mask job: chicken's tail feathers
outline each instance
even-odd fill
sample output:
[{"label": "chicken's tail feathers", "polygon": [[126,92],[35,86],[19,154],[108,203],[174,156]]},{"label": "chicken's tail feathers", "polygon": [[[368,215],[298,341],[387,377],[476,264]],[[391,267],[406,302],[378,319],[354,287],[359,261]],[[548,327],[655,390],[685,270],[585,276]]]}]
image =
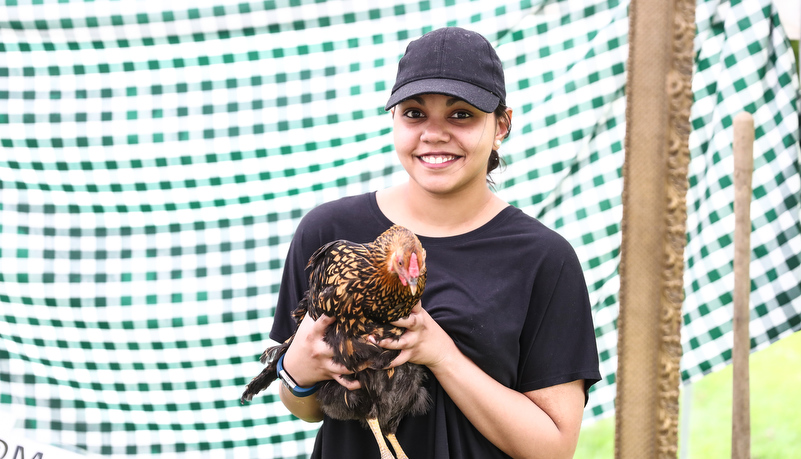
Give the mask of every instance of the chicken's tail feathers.
[{"label": "chicken's tail feathers", "polygon": [[267,365],[267,369],[271,369],[275,372],[277,378],[277,361],[282,355],[286,353],[294,337],[294,335],[282,344],[274,346],[266,349],[262,354],[260,358],[260,362]]},{"label": "chicken's tail feathers", "polygon": [[240,403],[243,404],[252,400],[253,396],[265,389],[276,379],[274,375],[271,375],[266,367],[261,373],[252,379],[240,397]]},{"label": "chicken's tail feathers", "polygon": [[[301,299],[295,309],[293,310],[292,315],[297,328],[310,310],[311,300],[308,290]],[[314,311],[312,311],[312,315],[313,319],[317,320],[317,317],[314,317]]]},{"label": "chicken's tail feathers", "polygon": [[[278,378],[277,367],[277,363],[280,357],[286,353],[294,338],[295,333],[282,344],[270,347],[265,350],[260,357],[260,362],[267,365],[258,376],[253,378],[240,398],[242,405],[246,402],[251,401],[254,395],[267,388],[272,382]],[[305,294],[292,314],[295,321],[298,326],[305,316],[309,308],[309,301],[308,294]]]},{"label": "chicken's tail feathers", "polygon": [[244,404],[252,400],[253,396],[270,386],[271,383],[278,378],[277,369],[277,364],[278,360],[287,350],[291,342],[291,338],[281,345],[271,347],[264,351],[259,360],[268,365],[255,377],[251,381],[247,386],[240,399],[240,403]]}]

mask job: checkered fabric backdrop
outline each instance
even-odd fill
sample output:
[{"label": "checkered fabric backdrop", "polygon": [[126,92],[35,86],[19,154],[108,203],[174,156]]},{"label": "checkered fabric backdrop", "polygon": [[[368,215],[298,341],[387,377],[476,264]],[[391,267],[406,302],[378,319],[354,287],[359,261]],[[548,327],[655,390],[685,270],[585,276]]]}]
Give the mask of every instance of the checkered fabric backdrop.
[{"label": "checkered fabric backdrop", "polygon": [[[147,1],[5,0],[0,17],[0,411],[11,413],[30,438],[87,454],[138,457],[306,457],[318,425],[297,421],[282,407],[273,387],[246,407],[237,400],[247,381],[262,369],[256,358],[266,345],[287,244],[301,216],[323,201],[382,188],[405,179],[393,151],[390,117],[381,109],[394,81],[396,63],[409,40],[440,26],[460,26],[483,32],[496,46],[506,69],[509,104],[515,109],[513,134],[501,149],[509,167],[496,177],[500,195],[569,238],[583,262],[591,296],[604,380],[593,389],[585,418],[589,421],[612,414],[615,388],[621,203],[628,17],[626,0],[546,1],[404,0],[369,2],[310,0],[247,1],[207,0]],[[742,110],[754,113],[756,126],[752,252],[752,348],[757,349],[801,328],[801,250],[798,95],[795,61],[771,0],[698,0],[688,208],[683,379],[690,382],[729,363],[731,351],[732,229],[732,116]]]}]

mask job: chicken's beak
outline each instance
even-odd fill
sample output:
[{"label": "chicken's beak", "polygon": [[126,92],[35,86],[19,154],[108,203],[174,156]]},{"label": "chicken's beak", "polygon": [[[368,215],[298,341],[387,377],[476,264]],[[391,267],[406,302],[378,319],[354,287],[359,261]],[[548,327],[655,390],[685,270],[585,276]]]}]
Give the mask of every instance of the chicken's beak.
[{"label": "chicken's beak", "polygon": [[417,290],[417,286],[418,278],[416,277],[412,277],[414,278],[410,278],[408,282],[410,290],[413,296],[414,295],[415,295]]}]

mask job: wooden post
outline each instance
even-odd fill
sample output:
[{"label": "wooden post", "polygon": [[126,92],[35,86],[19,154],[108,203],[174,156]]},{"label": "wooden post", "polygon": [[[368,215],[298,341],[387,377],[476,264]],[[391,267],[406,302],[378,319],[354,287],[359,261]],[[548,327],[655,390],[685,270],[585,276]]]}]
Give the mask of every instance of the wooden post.
[{"label": "wooden post", "polygon": [[753,117],[747,111],[737,115],[734,120],[733,154],[734,160],[734,209],[735,217],[734,240],[734,281],[733,304],[733,354],[732,459],[750,459],[750,382],[749,373],[750,335],[749,331],[750,313],[749,303],[751,287],[750,274],[750,240],[751,230],[750,209],[752,190],[754,126]]},{"label": "wooden post", "polygon": [[693,64],[693,41],[695,33],[695,0],[632,0],[630,4],[629,51],[627,74],[626,150],[624,167],[623,210],[620,276],[620,311],[618,321],[618,357],[616,415],[616,458],[675,458],[677,454],[681,343],[680,334],[682,319],[684,252],[686,237],[686,212],[687,170],[689,162],[689,118],[692,101],[691,80]]}]

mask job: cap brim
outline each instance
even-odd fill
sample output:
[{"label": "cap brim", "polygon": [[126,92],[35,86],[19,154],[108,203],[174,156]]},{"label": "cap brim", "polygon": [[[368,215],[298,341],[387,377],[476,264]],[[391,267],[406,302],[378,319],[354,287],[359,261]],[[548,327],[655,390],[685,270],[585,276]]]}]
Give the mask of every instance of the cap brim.
[{"label": "cap brim", "polygon": [[447,79],[424,79],[410,82],[396,90],[390,97],[385,107],[387,111],[399,103],[412,97],[428,93],[448,95],[462,99],[484,112],[489,113],[493,112],[497,107],[501,99],[492,93],[472,84],[457,80]]}]

